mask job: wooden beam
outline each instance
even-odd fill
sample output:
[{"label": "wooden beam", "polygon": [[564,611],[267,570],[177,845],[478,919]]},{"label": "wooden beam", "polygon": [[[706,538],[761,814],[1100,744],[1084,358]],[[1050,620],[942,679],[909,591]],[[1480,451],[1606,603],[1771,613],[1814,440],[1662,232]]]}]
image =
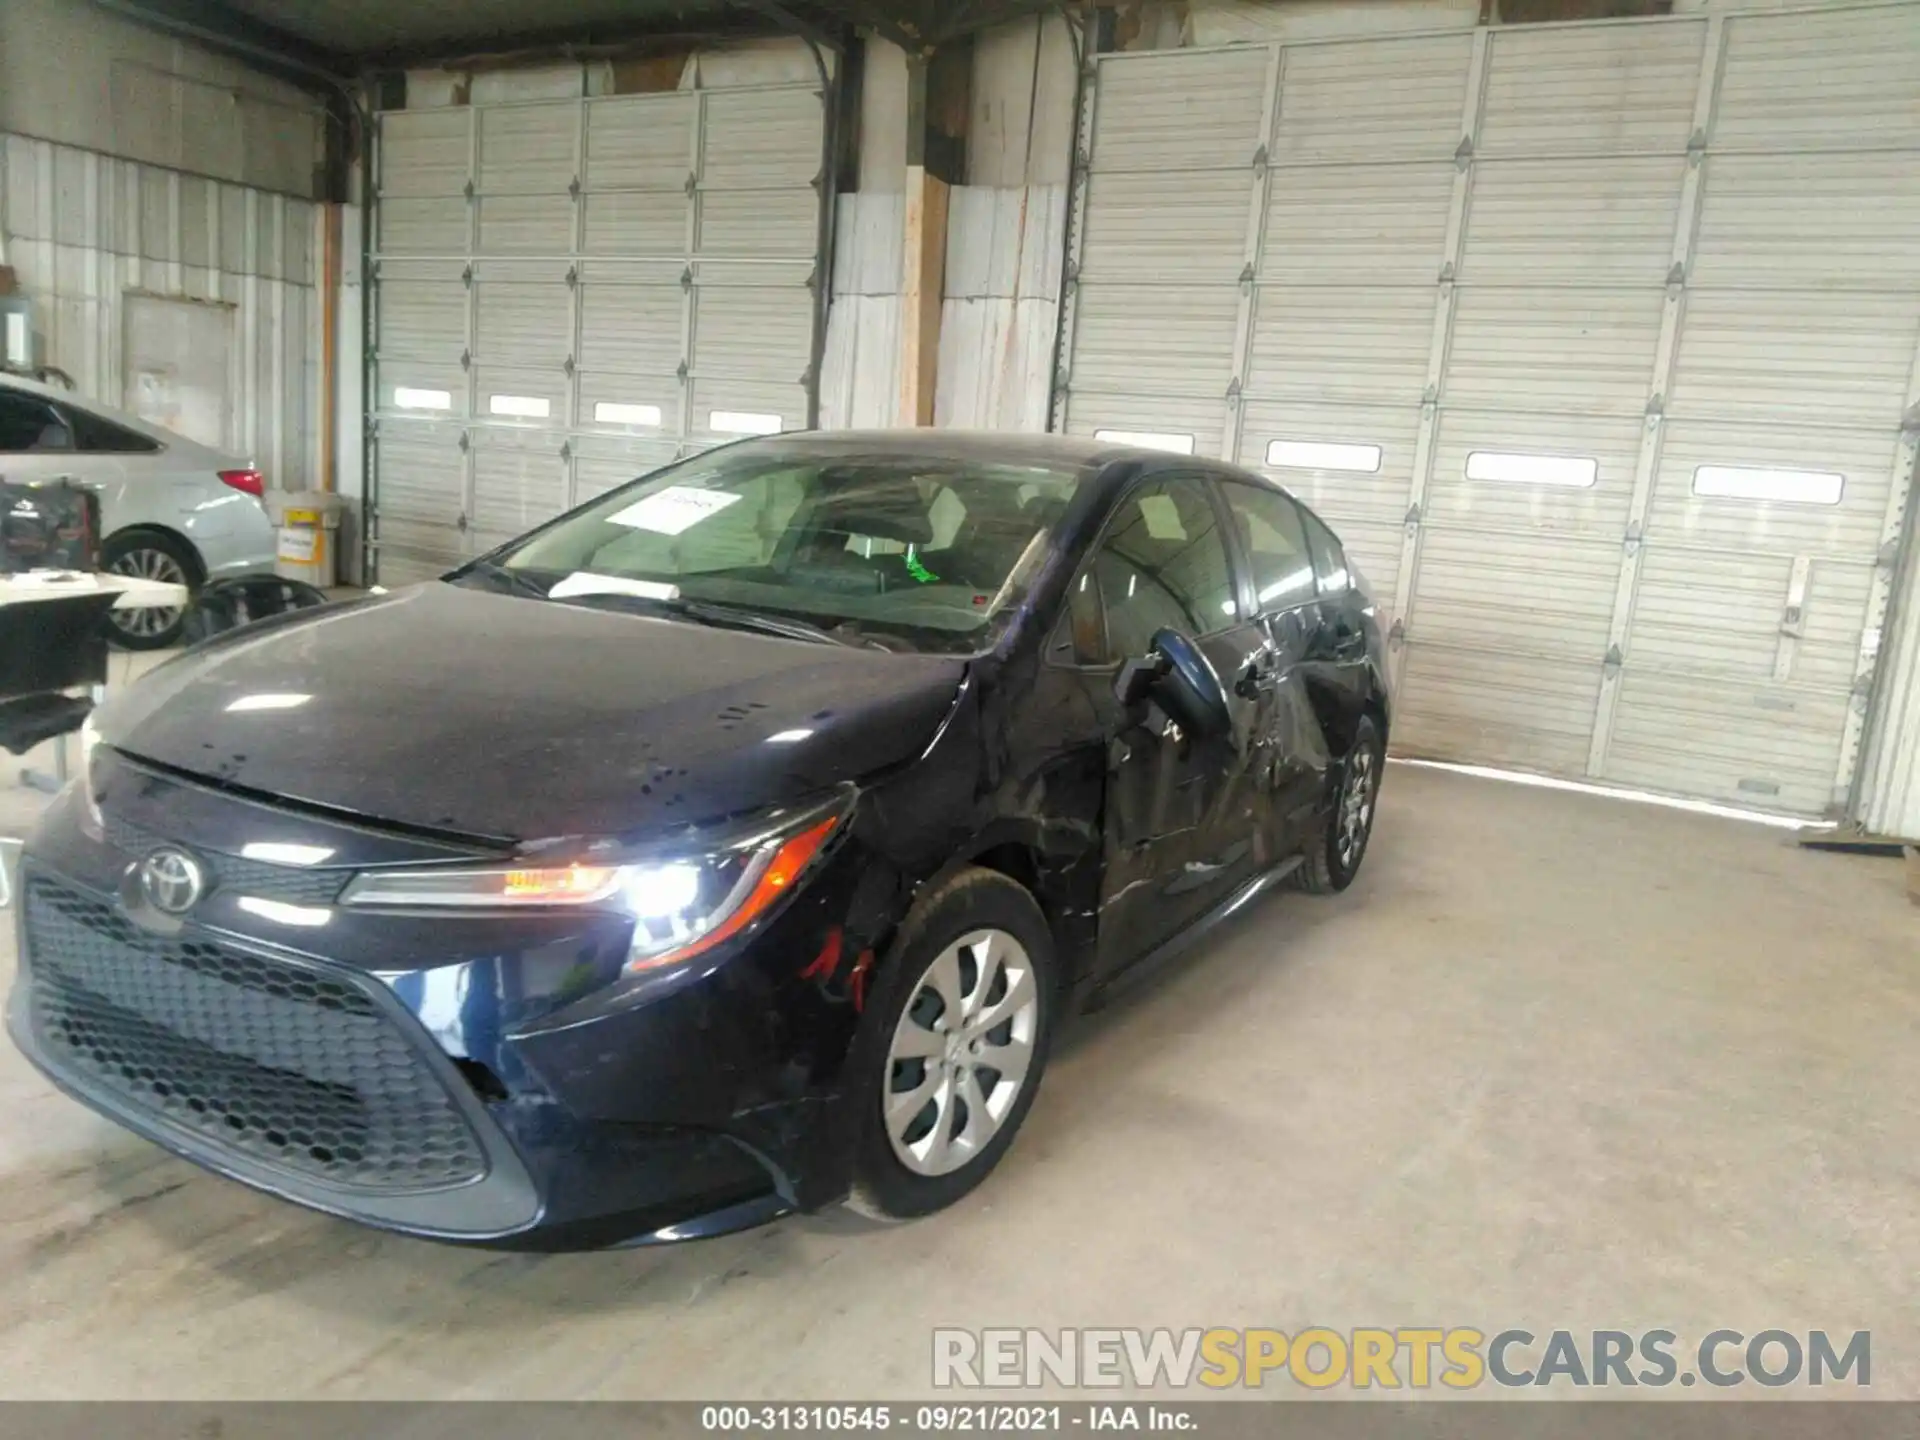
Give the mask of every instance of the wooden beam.
[{"label": "wooden beam", "polygon": [[908,166],[905,205],[904,268],[901,325],[901,400],[899,423],[905,426],[930,426],[934,423],[944,279],[949,186],[921,165]]}]

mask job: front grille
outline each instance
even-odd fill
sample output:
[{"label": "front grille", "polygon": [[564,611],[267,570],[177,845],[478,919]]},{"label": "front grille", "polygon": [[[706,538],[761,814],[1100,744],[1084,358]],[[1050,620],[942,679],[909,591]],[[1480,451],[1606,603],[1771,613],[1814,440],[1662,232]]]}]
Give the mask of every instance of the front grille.
[{"label": "front grille", "polygon": [[[244,859],[236,856],[196,851],[209,870],[210,887],[290,904],[322,906],[334,904],[352,872],[336,869],[309,869]],[[165,838],[110,813],[104,816],[107,841],[131,859],[138,859],[168,842]]]},{"label": "front grille", "polygon": [[30,1023],[48,1058],[80,1080],[140,1109],[159,1114],[230,1151],[344,1187],[385,1194],[418,1191],[474,1181],[487,1168],[480,1143],[459,1109],[399,1025],[357,980],[298,964],[264,959],[206,939],[159,937],[137,928],[114,908],[39,876],[26,889],[24,914],[30,967]]}]

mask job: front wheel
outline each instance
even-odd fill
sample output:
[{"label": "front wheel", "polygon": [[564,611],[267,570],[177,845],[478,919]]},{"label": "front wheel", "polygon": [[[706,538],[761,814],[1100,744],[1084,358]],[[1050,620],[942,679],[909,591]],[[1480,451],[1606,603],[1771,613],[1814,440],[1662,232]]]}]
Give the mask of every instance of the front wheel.
[{"label": "front wheel", "polygon": [[1045,1064],[1052,1022],[1054,962],[1051,934],[1037,903],[1022,886],[996,872],[968,868],[918,901],[903,928],[891,964],[873,997],[853,1089],[864,1112],[849,1206],[873,1218],[898,1219],[924,1215],[952,1204],[984,1180],[1006,1152],[1033,1102]]},{"label": "front wheel", "polygon": [[1317,837],[1295,874],[1298,887],[1310,893],[1333,893],[1345,890],[1356,876],[1370,840],[1384,764],[1384,742],[1372,717],[1362,716],[1347,754],[1339,763],[1334,801],[1322,834]]}]

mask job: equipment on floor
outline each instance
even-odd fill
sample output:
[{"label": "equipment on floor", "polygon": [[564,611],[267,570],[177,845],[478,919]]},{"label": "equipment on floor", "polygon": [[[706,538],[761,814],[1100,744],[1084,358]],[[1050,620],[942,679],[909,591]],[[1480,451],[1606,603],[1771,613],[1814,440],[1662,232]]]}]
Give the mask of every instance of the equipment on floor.
[{"label": "equipment on floor", "polygon": [[326,593],[309,583],[275,576],[258,575],[230,578],[209,583],[198,592],[184,622],[186,643],[193,644],[269,617],[329,603]]}]

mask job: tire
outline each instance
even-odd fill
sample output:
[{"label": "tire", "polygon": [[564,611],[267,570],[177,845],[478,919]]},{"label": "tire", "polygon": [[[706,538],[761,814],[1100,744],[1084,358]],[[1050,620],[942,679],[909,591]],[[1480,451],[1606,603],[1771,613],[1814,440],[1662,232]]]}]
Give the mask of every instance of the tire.
[{"label": "tire", "polygon": [[[871,1219],[900,1220],[929,1214],[956,1202],[983,1181],[1003,1157],[1031,1107],[1045,1068],[1054,1017],[1056,968],[1051,931],[1036,901],[1021,885],[996,872],[969,867],[918,899],[902,928],[867,1011],[851,1075],[851,1094],[862,1111],[848,1206]],[[945,1025],[953,1008],[942,987],[971,1015],[955,1042]],[[914,1094],[927,1097],[918,1109],[906,1110]],[[1009,1079],[1014,1064],[1025,1060],[1018,1080]],[[926,1053],[903,1057],[902,1048]],[[1015,1086],[1002,1098],[1001,1085]],[[1007,1017],[987,1025],[1002,1010]]]},{"label": "tire", "polygon": [[[109,571],[186,585],[190,591],[197,590],[205,575],[198,553],[186,542],[164,531],[133,529],[118,533],[107,540],[102,548],[102,567]],[[109,611],[109,636],[121,649],[142,651],[164,649],[181,642],[187,610],[181,609]]]},{"label": "tire", "polygon": [[[1293,876],[1296,888],[1316,895],[1343,892],[1357,875],[1370,841],[1384,769],[1384,745],[1377,724],[1371,716],[1362,716],[1351,745],[1339,764],[1332,807],[1317,837]],[[1349,822],[1358,813],[1358,832],[1350,832]],[[1355,799],[1355,787],[1365,787],[1364,798]]]}]

